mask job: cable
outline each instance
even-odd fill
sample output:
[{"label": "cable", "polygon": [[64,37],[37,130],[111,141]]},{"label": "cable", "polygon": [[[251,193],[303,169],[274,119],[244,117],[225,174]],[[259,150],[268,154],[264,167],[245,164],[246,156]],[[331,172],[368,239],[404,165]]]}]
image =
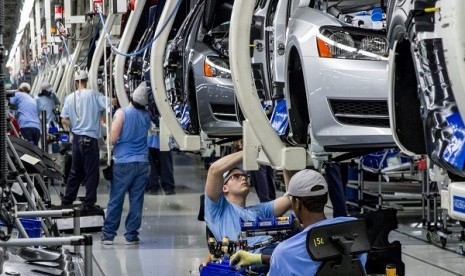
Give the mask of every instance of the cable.
[{"label": "cable", "polygon": [[172,12],[166,21],[163,25],[159,33],[155,35],[155,37],[148,42],[145,46],[138,50],[132,53],[124,53],[118,50],[111,42],[110,36],[106,29],[104,22],[103,16],[100,9],[98,11],[99,16],[102,24],[105,37],[112,50],[118,54],[126,57],[130,57],[139,55],[143,53],[147,49],[148,49],[164,30],[172,18],[177,12],[183,0],[179,0]]},{"label": "cable", "polygon": [[89,47],[85,56],[81,62],[77,65],[75,66],[79,67],[86,61],[90,53],[90,52],[94,45],[97,37],[99,33],[99,32],[98,25],[95,31],[94,35],[92,39]]},{"label": "cable", "polygon": [[68,61],[72,63],[73,62],[73,58],[72,58],[68,47],[64,36],[61,36],[63,41],[63,44],[68,56]]},{"label": "cable", "polygon": [[92,21],[91,26],[89,33],[83,38],[78,38],[72,37],[70,38],[76,41],[84,41],[92,35],[93,23]]},{"label": "cable", "polygon": [[332,5],[327,7],[327,9],[334,8],[332,7],[337,7],[339,4],[343,2],[343,0],[341,0],[336,3]]},{"label": "cable", "polygon": [[[78,105],[77,100],[80,104],[81,94],[80,96],[81,90],[81,80],[79,80],[78,83],[78,89],[73,93],[74,97],[73,101],[74,105],[74,110],[77,120],[77,122],[80,122],[82,117],[80,115],[81,112],[78,113],[77,107]],[[80,97],[76,98],[78,93],[79,93],[79,96]]]},{"label": "cable", "polygon": [[47,53],[43,53],[47,63],[49,67],[53,69],[57,67],[59,64],[61,60],[63,53],[62,51],[60,54],[60,59],[59,57],[58,62],[54,65],[53,66],[48,58],[48,54]]}]

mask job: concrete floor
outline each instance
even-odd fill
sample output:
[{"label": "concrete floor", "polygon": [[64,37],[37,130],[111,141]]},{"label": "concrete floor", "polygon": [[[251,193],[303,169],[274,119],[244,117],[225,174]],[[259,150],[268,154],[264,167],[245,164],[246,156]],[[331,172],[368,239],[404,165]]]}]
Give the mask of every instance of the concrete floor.
[{"label": "concrete floor", "polygon": [[[107,246],[100,243],[100,233],[94,233],[93,257],[94,261],[94,275],[156,275],[160,276],[169,275],[199,275],[197,268],[207,255],[205,236],[205,224],[196,220],[199,207],[199,196],[203,192],[206,175],[202,160],[195,155],[183,153],[174,153],[175,169],[176,195],[146,195],[144,203],[144,210],[142,227],[140,233],[141,244],[137,246],[128,246],[124,244],[124,217],[113,246]],[[458,239],[452,236],[445,249],[432,245],[426,241],[426,233],[419,223],[421,219],[421,214],[404,216],[400,213],[399,218],[400,224],[398,230],[391,232],[390,240],[398,240],[402,242],[403,260],[406,266],[406,275],[412,276],[461,275],[465,275],[465,257],[456,253],[455,250],[458,246]],[[108,186],[103,179],[99,188],[98,204],[106,207],[108,200]],[[256,195],[253,191],[249,196],[249,205],[258,201]],[[325,212],[331,217],[332,210],[328,207]],[[123,217],[127,211],[127,202],[125,203]]]}]

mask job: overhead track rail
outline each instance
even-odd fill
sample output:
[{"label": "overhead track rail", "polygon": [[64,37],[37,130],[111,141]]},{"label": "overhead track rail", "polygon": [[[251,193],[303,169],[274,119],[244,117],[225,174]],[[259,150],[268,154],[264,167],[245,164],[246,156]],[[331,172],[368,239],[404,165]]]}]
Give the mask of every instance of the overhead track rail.
[{"label": "overhead track rail", "polygon": [[[61,82],[60,83],[59,89],[57,95],[61,103],[63,100],[67,94],[68,93],[69,93],[73,90],[74,76],[74,67],[77,58],[73,58],[70,63],[69,62],[66,66],[65,73]],[[72,56],[74,57],[78,57],[83,45],[83,41],[78,41],[74,52]]]},{"label": "overhead track rail", "polygon": [[154,36],[154,42],[152,46],[150,60],[151,69],[150,74],[151,83],[154,94],[155,101],[160,114],[160,150],[164,151],[168,150],[169,138],[172,135],[182,151],[196,151],[200,149],[200,136],[196,135],[189,135],[184,132],[171,107],[167,98],[166,93],[165,80],[163,74],[163,65],[164,55],[168,37],[175,18],[174,15],[178,8],[182,0],[168,0],[165,5],[159,22],[164,24],[158,24]]},{"label": "overhead track rail", "polygon": [[[118,49],[121,52],[127,52],[131,43],[135,31],[139,20],[144,8],[146,0],[138,0],[136,4],[135,10],[130,14],[126,27],[120,41]],[[121,107],[125,107],[129,105],[129,100],[126,93],[124,85],[124,67],[126,61],[126,57],[122,55],[116,55],[114,63],[114,81],[116,93],[118,100]]]},{"label": "overhead track rail", "polygon": [[229,53],[230,66],[237,99],[243,113],[246,119],[243,124],[244,154],[244,169],[249,170],[258,170],[257,158],[262,150],[265,153],[270,165],[278,169],[298,170],[306,168],[307,159],[307,153],[305,148],[291,147],[287,147],[282,143],[272,127],[260,104],[253,78],[250,56],[250,41],[243,38],[249,38],[252,22],[252,18],[255,6],[255,1],[245,0],[236,0],[233,7],[230,26]]},{"label": "overhead track rail", "polygon": [[[96,46],[88,73],[88,80],[89,88],[95,91],[98,91],[98,71],[101,59],[103,55],[103,52],[105,48],[106,40],[106,34],[104,30],[102,32]],[[103,28],[107,30],[112,28],[119,14],[110,13],[108,16]]]}]

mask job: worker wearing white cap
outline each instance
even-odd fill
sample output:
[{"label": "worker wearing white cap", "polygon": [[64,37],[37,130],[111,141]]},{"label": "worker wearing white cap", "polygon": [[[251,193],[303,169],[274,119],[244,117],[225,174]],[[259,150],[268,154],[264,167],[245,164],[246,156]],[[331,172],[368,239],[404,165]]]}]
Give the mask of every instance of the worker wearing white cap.
[{"label": "worker wearing white cap", "polygon": [[37,145],[40,138],[41,126],[39,118],[37,112],[37,105],[33,98],[29,94],[32,87],[27,83],[21,83],[14,97],[10,98],[10,104],[17,106],[16,118],[17,117],[21,134],[26,140],[35,145]]},{"label": "worker wearing white cap", "polygon": [[113,179],[110,188],[109,200],[104,225],[102,229],[102,243],[106,245],[112,245],[120,224],[122,209],[124,203],[125,195],[128,191],[129,197],[129,209],[125,224],[126,228],[125,237],[127,245],[135,245],[140,242],[138,230],[141,226],[144,196],[144,192],[149,178],[149,167],[147,137],[148,131],[151,125],[150,117],[148,112],[145,108],[148,104],[147,86],[144,81],[134,90],[129,107],[117,109],[111,128],[111,136],[110,141],[114,145],[113,150]]},{"label": "worker wearing white cap", "polygon": [[42,111],[46,111],[46,121],[48,126],[52,126],[56,127],[57,123],[55,114],[55,110],[56,106],[60,105],[60,102],[55,93],[52,86],[49,82],[46,81],[41,84],[41,91],[35,99],[37,105],[39,116]]},{"label": "worker wearing white cap", "polygon": [[[269,276],[284,275],[315,275],[320,267],[321,263],[311,259],[306,248],[306,240],[308,231],[314,227],[345,222],[351,220],[356,220],[352,217],[340,217],[327,219],[324,212],[324,208],[328,200],[328,186],[324,177],[319,173],[313,170],[307,169],[297,173],[291,178],[286,195],[288,196],[295,214],[304,229],[303,231],[286,240],[279,244],[273,252],[271,257],[260,254],[254,254],[241,250],[231,257],[231,263],[239,267],[270,262]],[[367,254],[360,254],[359,257],[364,267],[367,258]]]},{"label": "worker wearing white cap", "polygon": [[106,110],[106,102],[110,103],[103,94],[87,88],[87,73],[83,70],[79,70],[75,72],[75,82],[77,90],[66,97],[61,114],[62,124],[69,127],[73,135],[72,148],[72,165],[66,188],[65,194],[62,199],[62,205],[70,205],[76,200],[80,185],[84,182],[86,193],[83,209],[94,209],[97,198],[97,188],[99,181],[99,151],[98,140],[101,135],[101,127],[100,120],[102,112]]}]

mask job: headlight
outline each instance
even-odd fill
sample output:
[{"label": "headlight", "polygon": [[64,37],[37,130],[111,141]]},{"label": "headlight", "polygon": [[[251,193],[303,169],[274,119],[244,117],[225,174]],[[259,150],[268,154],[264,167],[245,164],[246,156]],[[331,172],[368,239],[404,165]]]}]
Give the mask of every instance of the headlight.
[{"label": "headlight", "polygon": [[204,65],[204,73],[206,77],[227,78],[231,79],[231,72],[229,68],[229,64],[227,60],[217,57],[211,56],[209,56],[205,58]]},{"label": "headlight", "polygon": [[346,59],[373,60],[387,60],[389,46],[384,32],[348,27],[323,26],[321,27],[316,39],[319,55],[320,57]]}]

